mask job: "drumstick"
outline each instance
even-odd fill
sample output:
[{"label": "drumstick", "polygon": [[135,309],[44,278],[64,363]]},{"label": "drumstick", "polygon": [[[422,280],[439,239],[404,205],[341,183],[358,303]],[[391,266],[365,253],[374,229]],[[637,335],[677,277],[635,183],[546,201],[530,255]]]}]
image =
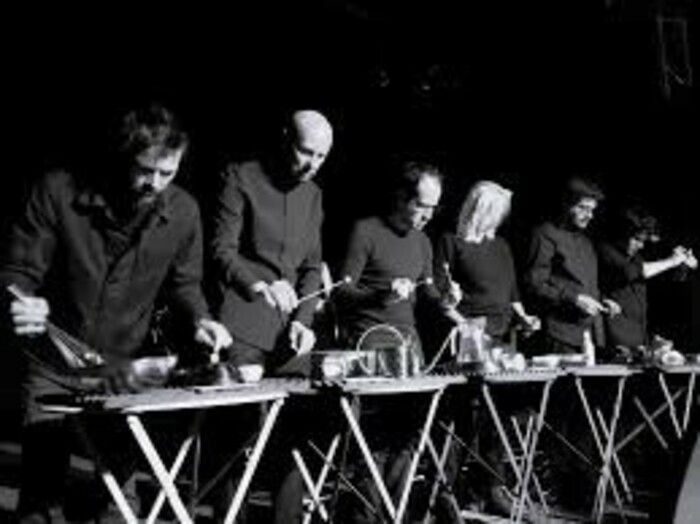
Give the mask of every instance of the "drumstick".
[{"label": "drumstick", "polygon": [[308,294],[298,299],[298,304],[302,303],[318,296],[344,284],[348,284],[352,281],[351,277],[346,275],[344,278],[332,284],[328,287],[324,289],[320,289],[314,292]]},{"label": "drumstick", "polygon": [[454,283],[450,269],[449,263],[448,262],[444,262],[443,264],[443,268],[445,272],[447,278],[450,285],[453,285]]},{"label": "drumstick", "polygon": [[432,277],[426,277],[426,278],[416,281],[414,288],[423,285],[431,285],[435,282],[434,281]]},{"label": "drumstick", "polygon": [[[101,365],[104,363],[101,356],[94,350],[57,326],[47,319],[46,322],[46,332],[49,337],[68,364],[72,367],[77,368],[85,367],[88,365]],[[6,289],[13,297],[21,301],[27,301],[30,297],[14,284],[10,284]]]}]

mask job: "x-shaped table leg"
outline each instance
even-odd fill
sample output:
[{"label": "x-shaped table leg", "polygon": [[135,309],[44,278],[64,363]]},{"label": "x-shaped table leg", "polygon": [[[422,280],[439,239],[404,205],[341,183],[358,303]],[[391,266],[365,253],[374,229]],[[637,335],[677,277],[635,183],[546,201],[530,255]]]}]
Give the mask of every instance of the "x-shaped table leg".
[{"label": "x-shaped table leg", "polygon": [[298,449],[292,449],[292,455],[312,500],[312,506],[308,512],[304,516],[304,524],[309,524],[314,511],[318,511],[321,517],[324,521],[328,521],[329,517],[326,509],[321,500],[320,496],[327,476],[336,454],[340,439],[340,435],[336,434],[333,438],[329,448],[323,459],[323,465],[317,481],[314,483],[310,473]]},{"label": "x-shaped table leg", "polygon": [[[204,413],[201,411],[195,415],[195,419],[190,429],[188,437],[184,440],[168,473],[173,482],[176,478],[199,431]],[[146,520],[146,524],[153,524],[161,510],[166,498],[165,491],[161,488],[158,495]]]},{"label": "x-shaped table leg", "polygon": [[[518,440],[523,457],[525,456],[531,444],[531,440],[533,433],[533,419],[530,415],[527,425],[526,432],[523,436],[522,430],[514,416],[511,420],[515,435]],[[545,513],[549,514],[549,508],[545,498],[543,490],[536,474],[533,471],[532,476],[533,483],[537,492],[539,499],[543,506]],[[520,485],[516,485],[516,491],[520,489]]]},{"label": "x-shaped table leg", "polygon": [[678,439],[681,440],[683,432],[679,421],[675,404],[672,399],[664,373],[659,373],[658,376],[659,383],[664,396],[669,407],[669,414]]},{"label": "x-shaped table leg", "polygon": [[613,413],[609,428],[608,437],[604,445],[596,424],[591,407],[582,384],[581,376],[574,377],[576,388],[583,406],[585,414],[601,459],[601,468],[597,485],[592,515],[596,523],[602,520],[605,504],[607,484],[610,479],[613,494],[619,509],[623,510],[622,502],[614,481],[610,476],[610,466],[614,443],[615,430],[619,417],[622,402],[626,376],[617,377],[618,381],[617,393],[613,407]]},{"label": "x-shaped table leg", "polygon": [[75,425],[78,433],[85,445],[89,453],[95,461],[99,474],[112,497],[117,507],[127,524],[138,524],[138,520],[133,510],[127,501],[121,488],[118,482],[103,460],[92,440],[91,440],[80,419],[77,419]]},{"label": "x-shaped table leg", "polygon": [[429,438],[427,443],[428,449],[435,465],[437,474],[432,486],[427,510],[422,524],[428,524],[431,519],[431,513],[433,511],[441,483],[448,491],[448,496],[451,504],[459,517],[461,523],[463,520],[460,514],[460,508],[444,469],[452,447],[454,427],[454,422],[450,422],[441,452],[439,455],[431,438]]},{"label": "x-shaped table leg", "polygon": [[[439,479],[446,488],[448,493],[447,494],[448,499],[458,519],[458,522],[463,522],[459,505],[450,485],[444,469],[444,459],[439,456],[435,447],[431,439],[429,439],[427,445],[430,454],[436,467],[437,474]],[[434,506],[434,499],[433,504]]]},{"label": "x-shaped table leg", "polygon": [[401,520],[406,508],[419,460],[427,444],[428,436],[434,420],[440,398],[444,391],[444,387],[433,391],[429,409],[421,432],[417,449],[414,451],[398,506],[397,508],[392,501],[382,477],[373,458],[368,445],[348,400],[344,395],[340,397],[341,408],[346,418],[372,476],[374,482],[378,490],[383,503],[391,519],[398,524]]},{"label": "x-shaped table leg", "polygon": [[549,399],[549,393],[553,381],[549,380],[544,382],[537,419],[529,447],[525,453],[525,458],[522,469],[518,463],[497,409],[490,392],[489,384],[482,384],[482,393],[502,444],[506,452],[510,464],[520,489],[518,501],[512,510],[514,514],[510,515],[519,523],[522,519],[525,504],[531,502],[528,490],[532,470],[533,460],[537,445],[538,437],[542,428]]},{"label": "x-shaped table leg", "polygon": [[[643,431],[649,424],[649,420],[653,421],[656,419],[669,408],[668,402],[664,402],[655,410],[651,413],[647,413],[648,417],[643,416],[646,420],[639,424],[624,437],[620,440],[616,446],[616,451],[619,452]],[[683,390],[678,390],[672,394],[671,400],[675,403],[682,394]],[[643,406],[640,401],[637,406],[643,409]],[[651,426],[652,429],[654,427],[653,422]],[[662,442],[666,442],[665,441],[662,437]]]},{"label": "x-shaped table leg", "polygon": [[170,473],[166,468],[143,424],[137,415],[127,415],[126,420],[128,426],[135,438],[153,472],[160,484],[179,522],[183,524],[192,524],[193,520],[187,511],[180,497]]},{"label": "x-shaped table leg", "polygon": [[233,524],[242,504],[250,483],[260,461],[264,449],[274,426],[280,410],[284,404],[285,398],[280,398],[273,401],[271,406],[267,413],[264,422],[254,446],[249,456],[242,476],[224,521],[224,524]]}]

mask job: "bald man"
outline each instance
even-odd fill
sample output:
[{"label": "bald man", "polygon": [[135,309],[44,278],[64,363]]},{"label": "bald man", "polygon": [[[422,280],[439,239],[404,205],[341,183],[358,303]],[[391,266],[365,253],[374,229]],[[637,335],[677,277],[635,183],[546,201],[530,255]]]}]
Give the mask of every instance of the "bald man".
[{"label": "bald man", "polygon": [[[320,190],[313,180],[330,152],[333,141],[332,127],[321,113],[310,110],[301,110],[293,113],[284,127],[280,146],[269,158],[230,164],[224,171],[214,213],[214,229],[211,250],[216,270],[217,306],[218,319],[230,330],[234,342],[227,356],[231,369],[248,364],[261,364],[268,373],[295,354],[310,351],[315,343],[315,336],[310,325],[316,304],[314,300],[299,302],[299,298],[319,290],[321,283],[321,239],[322,203]],[[269,448],[277,450],[272,490],[275,494],[275,522],[286,523],[299,521],[302,514],[302,482],[289,458],[290,439],[294,439],[294,427],[286,426],[276,432],[280,440]],[[234,446],[246,425],[253,426],[258,420],[254,413],[245,422],[239,414],[235,419],[223,418],[211,426],[209,450]],[[232,496],[233,481],[229,478],[215,496],[214,510],[216,522],[225,515]]]},{"label": "bald man", "polygon": [[235,342],[228,361],[233,365],[262,364],[269,370],[296,353],[308,352],[315,344],[315,335],[309,327],[316,303],[312,300],[299,303],[299,298],[320,288],[321,249],[320,235],[322,216],[321,191],[312,181],[332,148],[333,130],[327,119],[317,111],[301,110],[293,113],[283,131],[282,146],[272,158],[228,165],[223,177],[223,188],[219,193],[215,217],[212,253],[218,273],[219,317],[232,333]]}]

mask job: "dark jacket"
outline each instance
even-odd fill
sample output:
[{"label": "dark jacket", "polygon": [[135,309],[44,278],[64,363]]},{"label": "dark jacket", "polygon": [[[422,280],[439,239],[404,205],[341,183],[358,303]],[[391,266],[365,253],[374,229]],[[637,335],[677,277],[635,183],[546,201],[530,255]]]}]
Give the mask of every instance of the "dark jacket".
[{"label": "dark jacket", "polygon": [[548,221],[534,230],[530,247],[525,282],[527,290],[531,295],[543,320],[544,333],[554,339],[572,346],[581,347],[584,330],[590,329],[597,344],[603,346],[604,338],[600,317],[589,317],[575,306],[577,296],[582,293],[599,300],[597,255],[591,242],[584,233]]},{"label": "dark jacket", "polygon": [[267,304],[260,295],[251,295],[249,287],[258,280],[268,283],[284,278],[294,286],[299,297],[319,289],[322,257],[321,247],[322,199],[321,192],[314,182],[286,185],[279,182],[275,169],[256,161],[228,165],[222,176],[222,185],[214,212],[214,231],[212,243],[212,254],[217,273],[217,315],[235,338],[266,351],[274,349],[281,334],[291,320],[298,320],[306,325],[311,323],[316,300],[303,302],[289,319]]},{"label": "dark jacket", "polygon": [[601,243],[598,249],[600,265],[600,273],[601,289],[605,295],[618,303],[622,308],[621,314],[606,319],[606,327],[607,341],[610,346],[623,345],[629,347],[644,345],[648,342],[647,335],[647,295],[646,282],[643,275],[643,261],[640,256],[629,257],[621,247],[610,243]]},{"label": "dark jacket", "polygon": [[0,261],[0,281],[4,287],[14,283],[26,292],[45,297],[51,306],[50,320],[99,351],[108,359],[129,357],[140,348],[148,332],[156,298],[160,291],[167,293],[176,308],[194,322],[197,318],[209,316],[200,285],[202,276],[202,238],[199,212],[196,201],[180,188],[170,185],[157,201],[153,210],[118,254],[110,253],[108,243],[109,230],[114,228],[114,220],[107,203],[102,195],[67,172],[52,172],[44,177],[33,189],[23,216],[12,228]]}]

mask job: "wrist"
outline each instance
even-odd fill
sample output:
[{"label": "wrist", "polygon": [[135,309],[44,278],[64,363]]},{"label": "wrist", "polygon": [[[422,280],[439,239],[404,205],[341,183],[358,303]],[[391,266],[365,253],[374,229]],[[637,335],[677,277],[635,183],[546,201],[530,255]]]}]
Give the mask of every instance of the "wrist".
[{"label": "wrist", "polygon": [[257,281],[249,286],[249,291],[253,294],[258,294],[262,292],[268,288],[268,284],[266,282],[262,281]]}]

